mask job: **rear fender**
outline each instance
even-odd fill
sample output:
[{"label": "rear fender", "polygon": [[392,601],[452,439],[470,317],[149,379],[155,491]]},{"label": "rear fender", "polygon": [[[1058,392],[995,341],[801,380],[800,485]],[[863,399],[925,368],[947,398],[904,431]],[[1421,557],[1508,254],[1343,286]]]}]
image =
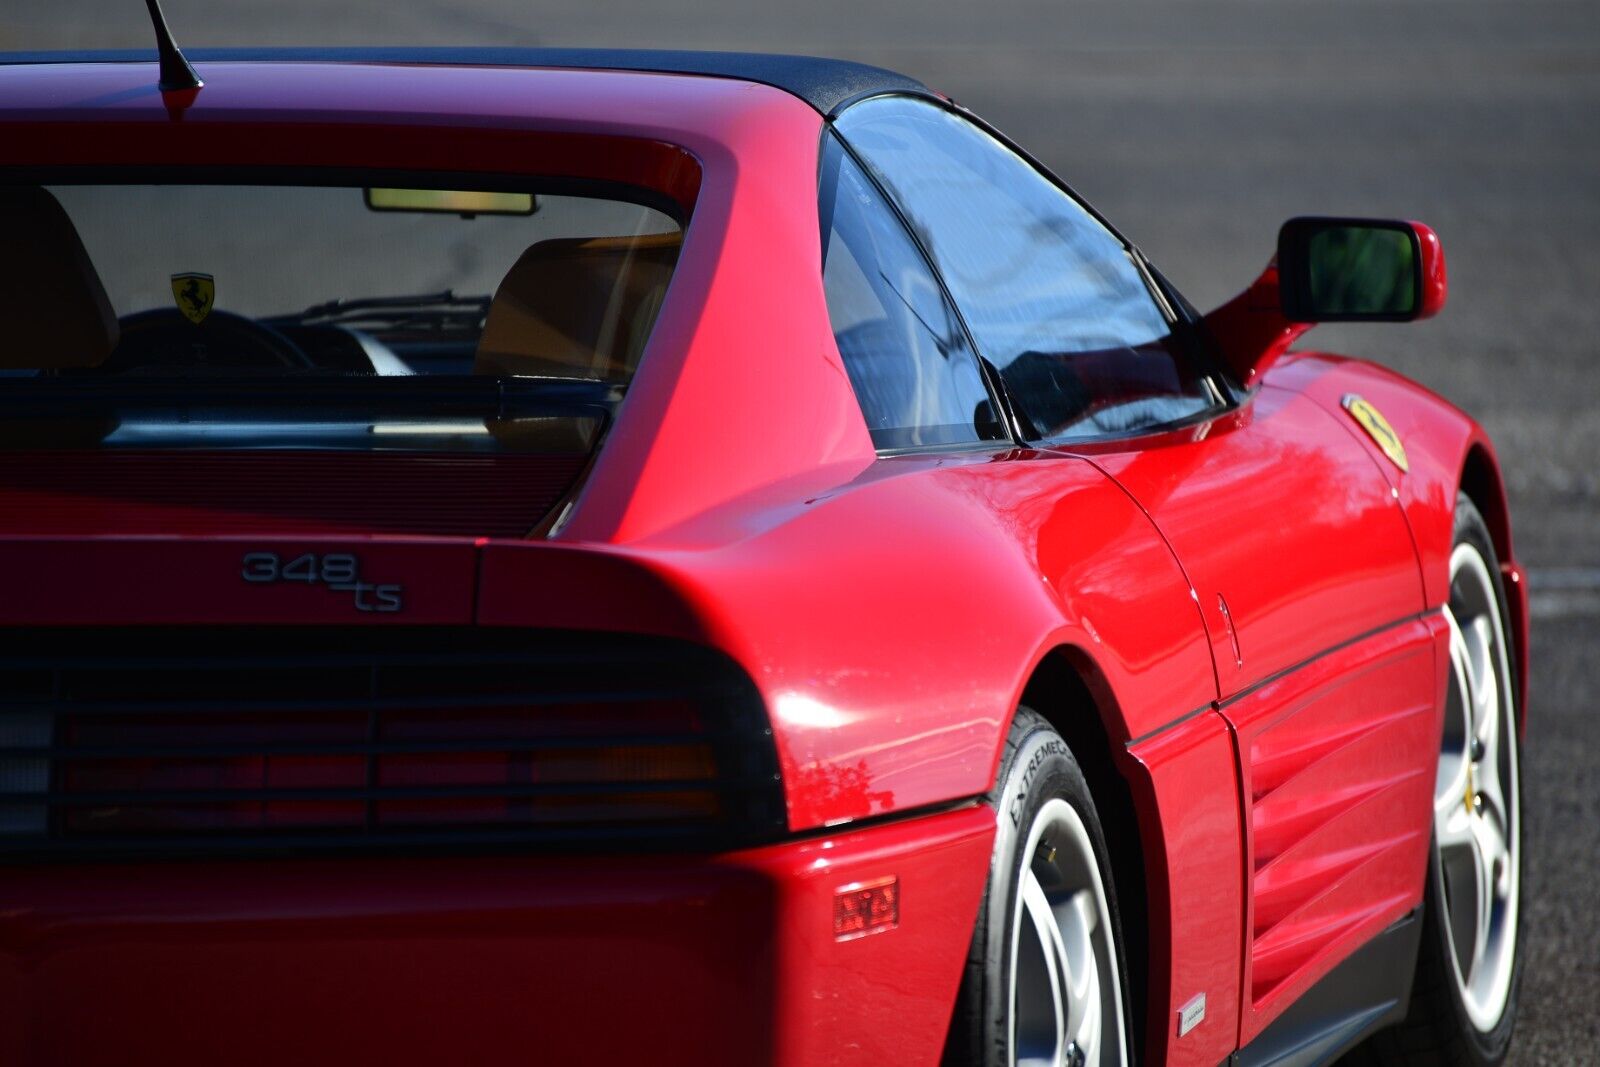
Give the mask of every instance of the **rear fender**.
[{"label": "rear fender", "polygon": [[834,489],[771,494],[719,510],[668,535],[612,547],[492,543],[483,549],[478,621],[489,625],[552,626],[657,632],[714,645],[741,665],[762,691],[776,737],[792,829],[798,830],[976,797],[990,791],[1009,721],[1032,670],[1051,649],[1073,647],[1092,657],[1105,692],[1106,732],[1119,746],[1213,700],[1216,688],[1201,620],[1181,571],[1155,529],[1122,490],[1089,463],[1067,457],[1001,453],[884,460]]}]

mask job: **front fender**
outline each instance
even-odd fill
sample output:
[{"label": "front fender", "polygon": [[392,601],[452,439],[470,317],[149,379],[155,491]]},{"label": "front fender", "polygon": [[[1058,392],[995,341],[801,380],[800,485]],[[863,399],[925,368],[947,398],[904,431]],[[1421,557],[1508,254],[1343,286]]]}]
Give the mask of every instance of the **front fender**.
[{"label": "front fender", "polygon": [[[1488,524],[1502,570],[1516,651],[1520,708],[1526,710],[1528,635],[1527,581],[1514,553],[1509,513],[1500,466],[1492,443],[1481,425],[1446,400],[1396,372],[1369,362],[1323,353],[1303,353],[1280,363],[1267,377],[1272,384],[1301,391],[1335,415],[1366,447],[1401,502],[1416,546],[1427,608],[1437,609],[1449,599],[1449,559],[1453,544],[1456,494],[1465,489],[1473,497]],[[1408,469],[1401,470],[1343,409],[1343,398],[1352,393],[1363,397],[1383,414],[1404,446]]]}]

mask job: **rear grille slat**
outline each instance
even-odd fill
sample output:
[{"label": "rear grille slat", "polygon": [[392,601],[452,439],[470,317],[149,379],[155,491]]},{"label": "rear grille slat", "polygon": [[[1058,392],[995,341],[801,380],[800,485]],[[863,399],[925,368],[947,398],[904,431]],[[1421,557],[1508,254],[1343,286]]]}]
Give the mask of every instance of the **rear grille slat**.
[{"label": "rear grille slat", "polygon": [[783,828],[783,805],[772,738],[755,686],[730,661],[701,647],[658,639],[507,630],[414,628],[387,630],[241,629],[53,630],[0,634],[0,855],[77,854],[280,848],[630,844],[723,847],[769,839]]},{"label": "rear grille slat", "polygon": [[[466,740],[451,742],[369,742],[341,744],[279,744],[258,746],[246,745],[178,747],[170,746],[110,746],[99,748],[69,748],[0,746],[0,758],[32,758],[62,762],[101,759],[260,756],[326,755],[445,754],[491,750],[510,753],[594,747],[597,739],[593,736],[554,737],[537,741],[512,742]],[[607,745],[660,745],[682,740],[678,735],[623,735],[605,735]]]},{"label": "rear grille slat", "polygon": [[[274,650],[271,654],[247,655],[236,649],[250,640],[242,636],[229,643],[235,647],[212,656],[195,655],[173,648],[158,655],[142,656],[124,652],[74,654],[46,648],[22,656],[14,642],[0,653],[0,672],[14,670],[40,674],[63,669],[81,671],[134,670],[163,673],[175,670],[205,670],[216,671],[258,669],[406,667],[421,670],[450,667],[516,666],[577,667],[619,663],[619,655],[593,639],[574,640],[556,635],[548,646],[512,649],[490,647],[471,652],[429,649],[410,651],[376,648],[368,652],[337,648],[321,650],[315,648]],[[682,665],[682,659],[671,651],[678,643],[664,641],[668,648],[630,650],[626,658],[631,665]]]},{"label": "rear grille slat", "polygon": [[[66,700],[59,702],[59,709],[69,714],[102,716],[168,714],[196,715],[271,712],[277,710],[314,713],[365,710],[375,703],[371,698],[347,698],[339,700],[316,700],[298,701],[290,708],[281,700],[251,701],[247,700],[174,702],[170,701],[95,702]],[[596,705],[670,699],[690,694],[699,695],[708,691],[658,688],[609,691],[526,693],[495,697],[455,697],[450,700],[451,708],[471,710],[578,704]],[[433,710],[441,705],[438,697],[386,698],[377,703],[386,710]],[[30,711],[40,706],[36,700],[14,704],[0,703],[0,717],[11,711]]]},{"label": "rear grille slat", "polygon": [[148,791],[128,791],[101,793],[38,792],[6,794],[0,803],[28,806],[43,803],[61,807],[132,806],[203,804],[235,801],[368,800],[503,797],[513,798],[570,795],[670,793],[691,790],[725,793],[752,791],[768,784],[757,780],[712,782],[704,779],[604,783],[560,783],[495,786],[444,786],[296,789],[285,788]]}]

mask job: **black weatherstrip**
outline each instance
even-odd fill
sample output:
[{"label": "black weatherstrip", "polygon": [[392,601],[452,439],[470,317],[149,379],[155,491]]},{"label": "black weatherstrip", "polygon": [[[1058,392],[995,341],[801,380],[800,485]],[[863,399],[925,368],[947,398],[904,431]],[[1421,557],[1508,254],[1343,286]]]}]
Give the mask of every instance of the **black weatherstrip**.
[{"label": "black weatherstrip", "polygon": [[1131,749],[1187,722],[1213,707],[1219,710],[1226,708],[1246,698],[1264,687],[1282,679],[1330,655],[1391,630],[1426,618],[1435,612],[1429,610],[1404,617],[1360,634],[1323,650],[1308,658],[1284,668],[1251,684],[1217,703],[1206,705],[1184,714],[1126,743],[1126,748]]},{"label": "black weatherstrip", "polygon": [[1130,750],[1154,738],[1191,720],[1205,712],[1213,708],[1214,704],[1206,704],[1187,713],[1145,734],[1126,742],[1126,747]]},{"label": "black weatherstrip", "polygon": [[1425,611],[1403,617],[1355,636],[1321,651],[1306,659],[1282,669],[1247,686],[1218,704],[1219,709],[1228,707],[1249,696],[1262,688],[1286,677],[1319,660],[1393,629],[1424,619],[1434,612]]}]

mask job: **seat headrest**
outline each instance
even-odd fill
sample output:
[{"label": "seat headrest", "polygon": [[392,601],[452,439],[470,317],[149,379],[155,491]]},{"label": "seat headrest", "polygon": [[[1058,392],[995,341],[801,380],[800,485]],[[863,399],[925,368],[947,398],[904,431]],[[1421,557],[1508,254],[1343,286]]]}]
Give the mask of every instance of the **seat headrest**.
[{"label": "seat headrest", "polygon": [[119,336],[118,322],[99,277],[67,213],[52,194],[41,187],[0,187],[0,369],[60,369],[98,366],[116,346]]},{"label": "seat headrest", "polygon": [[632,374],[659,310],[681,247],[681,233],[547,240],[528,247],[508,272],[493,297],[477,350],[473,373],[504,375],[544,375],[625,379]]}]

